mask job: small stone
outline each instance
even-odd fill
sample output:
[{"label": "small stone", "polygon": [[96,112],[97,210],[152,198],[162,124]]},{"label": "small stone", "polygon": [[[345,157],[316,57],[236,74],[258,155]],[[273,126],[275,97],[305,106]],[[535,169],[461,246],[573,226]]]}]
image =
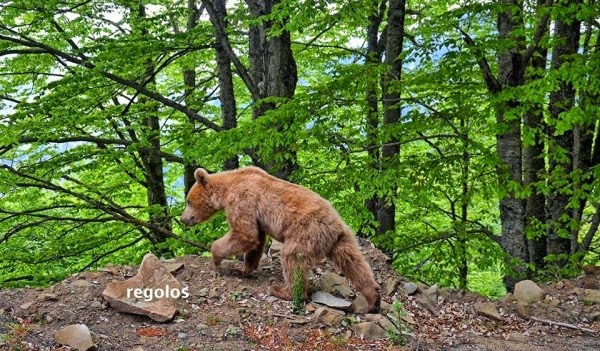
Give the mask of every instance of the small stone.
[{"label": "small stone", "polygon": [[362,338],[367,340],[371,340],[382,339],[387,337],[387,332],[380,326],[374,322],[363,322],[355,325],[354,329],[358,336]]},{"label": "small stone", "polygon": [[188,337],[188,333],[183,332],[179,332],[177,335],[178,339],[187,339]]},{"label": "small stone", "polygon": [[55,334],[54,338],[58,344],[67,345],[81,351],[95,350],[96,346],[92,339],[91,334],[88,328],[85,324],[77,324],[75,325],[70,325],[60,330]]},{"label": "small stone", "polygon": [[319,291],[312,294],[311,299],[313,302],[322,304],[330,307],[342,309],[347,309],[351,307],[352,303],[346,300],[338,298],[328,293],[321,291]]},{"label": "small stone", "polygon": [[209,293],[209,289],[207,288],[203,288],[198,291],[198,296],[201,297],[207,297]]},{"label": "small stone", "polygon": [[590,289],[584,289],[582,299],[584,303],[591,304],[600,304],[600,290]]},{"label": "small stone", "polygon": [[516,309],[517,315],[522,318],[527,319],[529,318],[530,314],[529,308],[528,307],[526,303],[521,302],[517,302]]},{"label": "small stone", "polygon": [[185,265],[181,262],[163,262],[163,264],[168,271],[173,274],[177,272],[183,268],[184,266]]},{"label": "small stone", "polygon": [[20,308],[24,310],[27,310],[33,305],[34,301],[31,301],[24,303],[20,305]]},{"label": "small stone", "polygon": [[209,293],[208,296],[210,298],[215,298],[219,296],[219,294],[217,288],[212,288]]},{"label": "small stone", "polygon": [[437,284],[434,284],[423,292],[424,294],[428,295],[431,300],[431,301],[436,302],[438,297],[438,288]]},{"label": "small stone", "polygon": [[384,315],[390,312],[391,310],[391,305],[388,303],[384,301],[381,301],[380,304],[380,313],[384,314]]},{"label": "small stone", "polygon": [[396,277],[390,277],[387,281],[385,291],[386,295],[390,296],[395,292],[396,288],[399,283],[399,279]]},{"label": "small stone", "polygon": [[513,294],[509,292],[508,292],[501,298],[498,300],[502,303],[511,303],[515,301],[516,301]]},{"label": "small stone", "polygon": [[378,320],[378,323],[384,330],[389,331],[396,332],[396,333],[400,332],[396,325],[394,323],[393,324],[391,320],[384,316],[380,316],[382,317]]},{"label": "small stone", "polygon": [[544,299],[544,303],[551,307],[556,307],[558,306],[560,301],[556,298],[549,295],[545,295],[547,296]]},{"label": "small stone", "polygon": [[58,298],[56,294],[48,293],[43,293],[39,295],[38,294],[37,300],[40,301],[54,301],[58,300]]},{"label": "small stone", "polygon": [[417,323],[415,319],[410,315],[406,314],[405,314],[401,316],[401,319],[405,322],[412,325],[417,325]]},{"label": "small stone", "polygon": [[423,294],[419,296],[414,300],[417,302],[422,306],[424,307],[436,317],[440,315],[440,313],[436,303],[433,302],[428,295],[424,294]]},{"label": "small stone", "polygon": [[555,288],[559,290],[563,288],[564,287],[564,283],[563,281],[559,281],[555,284]]},{"label": "small stone", "polygon": [[484,302],[482,303],[476,303],[474,306],[477,313],[477,314],[493,320],[499,321],[503,321],[501,316],[497,310],[496,305],[492,302]]},{"label": "small stone", "polygon": [[524,343],[528,343],[530,340],[531,339],[527,336],[521,333],[512,333],[507,335],[506,340],[515,342]]},{"label": "small stone", "polygon": [[443,288],[438,289],[438,298],[440,298],[440,296],[443,300],[447,300],[451,297],[453,290],[453,289],[445,287]]},{"label": "small stone", "polygon": [[404,282],[403,288],[406,294],[408,295],[412,295],[417,292],[418,287],[415,283],[411,282],[406,282],[405,284]]},{"label": "small stone", "polygon": [[89,305],[93,308],[97,308],[102,309],[106,308],[104,307],[106,306],[99,301],[95,300]]},{"label": "small stone", "polygon": [[346,298],[347,298],[353,295],[353,291],[352,291],[346,278],[339,275],[331,272],[327,272],[319,278],[319,286],[325,291],[331,293],[337,293]]},{"label": "small stone", "polygon": [[423,283],[419,282],[417,284],[417,292],[422,293],[424,293],[428,288],[429,290],[429,286]]},{"label": "small stone", "polygon": [[92,287],[93,285],[92,283],[86,280],[79,279],[74,281],[70,284],[73,287],[81,288],[88,287]]},{"label": "small stone", "polygon": [[338,311],[325,308],[319,308],[314,312],[315,319],[319,322],[321,322],[331,326],[338,326],[343,319],[344,315],[344,311]]},{"label": "small stone", "polygon": [[530,280],[519,281],[515,286],[514,293],[515,300],[528,303],[535,302],[541,302],[544,298],[546,294],[537,284]]},{"label": "small stone", "polygon": [[360,295],[352,302],[351,309],[353,313],[364,313],[368,312],[369,307],[368,302],[364,296]]}]

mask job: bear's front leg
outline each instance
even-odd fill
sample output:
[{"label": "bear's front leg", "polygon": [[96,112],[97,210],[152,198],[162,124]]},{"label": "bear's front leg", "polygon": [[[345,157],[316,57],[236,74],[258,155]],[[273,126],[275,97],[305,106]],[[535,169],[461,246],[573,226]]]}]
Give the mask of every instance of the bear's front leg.
[{"label": "bear's front leg", "polygon": [[216,277],[223,275],[222,270],[220,266],[222,261],[228,256],[228,252],[230,251],[229,246],[228,240],[229,234],[228,234],[223,237],[213,242],[211,246],[211,253],[213,262],[214,270],[213,274]]},{"label": "bear's front leg", "polygon": [[237,273],[240,277],[247,278],[251,276],[252,272],[258,268],[261,259],[263,255],[263,251],[266,239],[266,233],[259,229],[258,236],[258,242],[255,248],[247,252],[244,257],[244,266],[242,270],[238,270]]}]

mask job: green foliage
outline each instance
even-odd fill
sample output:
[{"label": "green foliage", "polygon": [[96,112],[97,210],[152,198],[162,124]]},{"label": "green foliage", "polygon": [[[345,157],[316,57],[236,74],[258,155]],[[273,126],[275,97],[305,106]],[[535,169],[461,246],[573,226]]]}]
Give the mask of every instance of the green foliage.
[{"label": "green foliage", "polygon": [[304,308],[305,290],[306,290],[304,272],[301,267],[301,263],[302,257],[298,257],[296,266],[294,270],[294,279],[292,289],[292,312],[295,314],[300,314],[304,312]]},{"label": "green foliage", "polygon": [[405,345],[407,340],[406,339],[406,335],[410,334],[411,332],[410,328],[405,324],[402,318],[407,315],[402,302],[397,300],[392,303],[391,308],[391,313],[392,317],[391,321],[395,328],[391,328],[387,330],[388,337],[391,343],[395,345]]},{"label": "green foliage", "polygon": [[[524,235],[529,240],[546,238],[551,231],[581,243],[590,229],[600,200],[598,164],[573,169],[573,150],[563,147],[555,138],[584,130],[593,137],[588,149],[596,149],[600,90],[597,15],[593,2],[573,6],[568,1],[546,8],[529,1],[519,8],[495,2],[465,1],[460,3],[434,0],[408,4],[402,78],[390,86],[401,93],[399,124],[383,124],[381,81],[389,67],[366,58],[368,28],[380,8],[380,1],[279,1],[272,12],[254,19],[244,1],[228,4],[227,29],[232,49],[246,69],[251,64],[247,33],[251,26],[270,23],[269,39],[289,31],[299,80],[293,99],[270,96],[255,102],[236,67],[233,78],[237,127],[223,130],[215,53],[215,29],[204,15],[193,28],[186,28],[190,11],[186,3],[160,0],[148,3],[89,1],[74,7],[62,1],[16,0],[0,5],[0,285],[46,285],[80,270],[115,264],[138,263],[146,252],[153,251],[167,257],[198,253],[229,230],[224,214],[193,228],[185,228],[177,219],[185,207],[183,176],[185,166],[198,165],[217,172],[233,156],[244,167],[262,158],[280,164],[295,156],[296,168],[289,180],[310,188],[329,200],[353,229],[370,238],[393,257],[393,267],[406,277],[440,285],[468,288],[492,297],[502,296],[505,256],[498,239],[502,229],[498,200],[509,193],[525,201],[533,194],[566,196],[564,215],[557,223],[529,219]],[[526,67],[524,83],[490,95],[479,64],[485,60],[493,76],[498,74],[497,56],[524,38],[520,46],[532,45],[539,21],[546,13],[555,19],[576,18],[583,21],[579,52],[560,67]],[[546,170],[531,184],[506,179],[496,149],[498,133],[507,131],[507,123],[496,123],[500,111],[507,121],[522,121],[532,110],[542,117],[543,125],[521,125],[522,150],[542,139]],[[544,279],[576,275],[582,262],[597,262],[599,242],[596,234],[585,253],[546,258],[547,271],[530,264],[533,273]],[[376,219],[364,204],[375,197],[395,204],[396,230],[375,235]],[[553,117],[548,110],[549,95],[569,83],[579,94],[574,106]],[[505,9],[520,14],[524,25],[507,38],[498,37],[497,17]],[[380,167],[381,143],[397,139],[401,152]],[[150,174],[161,168],[166,207],[152,203],[156,182]],[[550,52],[562,41],[547,32],[539,38],[540,49]],[[256,119],[253,113],[254,106],[277,106]],[[184,83],[183,71],[195,73],[193,90]],[[172,234],[157,241],[156,225]],[[380,44],[387,17],[384,11],[378,33]],[[160,161],[152,167],[148,162],[153,151]],[[373,94],[377,110],[370,111],[369,94]],[[370,112],[379,120],[375,126],[369,123]],[[294,307],[300,290],[294,285]],[[144,4],[147,15],[140,15],[139,6]],[[581,218],[569,214],[582,208]],[[198,248],[181,240],[198,242]],[[468,34],[476,45],[465,42]]]}]

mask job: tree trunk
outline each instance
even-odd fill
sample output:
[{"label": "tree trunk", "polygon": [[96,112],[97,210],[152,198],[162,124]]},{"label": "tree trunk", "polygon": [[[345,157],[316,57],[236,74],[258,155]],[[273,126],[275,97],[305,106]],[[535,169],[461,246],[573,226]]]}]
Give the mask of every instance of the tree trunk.
[{"label": "tree trunk", "polygon": [[[384,108],[383,123],[383,128],[398,124],[401,116],[400,95],[398,84],[401,80],[402,67],[403,61],[401,57],[403,46],[404,34],[405,0],[389,0],[386,40],[385,57],[384,64],[389,67],[387,72],[383,79],[382,86],[383,108]],[[395,196],[397,189],[395,184],[391,184],[389,190],[384,198],[379,200],[377,215],[378,226],[377,231],[379,235],[395,231]],[[381,152],[381,168],[383,172],[394,167],[396,160],[399,156],[400,150],[397,136],[393,136],[384,142]]]},{"label": "tree trunk", "polygon": [[[544,121],[543,111],[544,107],[540,104],[534,104],[524,116],[524,126],[533,132],[533,139],[530,145],[525,145],[523,152],[523,163],[525,183],[531,190],[531,194],[526,201],[526,218],[527,232],[532,234],[527,236],[527,242],[529,261],[538,269],[543,267],[546,254],[546,235],[545,231],[541,230],[542,226],[546,221],[545,214],[545,205],[546,199],[544,194],[536,189],[536,185],[541,181],[541,176],[545,171],[544,146],[544,142],[542,137],[545,133],[547,127]],[[546,68],[547,49],[539,49],[536,55],[532,55],[529,65],[534,69],[534,72],[545,72]],[[543,73],[539,74],[535,73],[530,77],[531,81],[543,78]],[[546,0],[537,0],[537,8],[540,9],[544,6]]]},{"label": "tree trunk", "polygon": [[[153,207],[149,214],[149,222],[159,228],[171,231],[172,226],[164,183],[163,165],[161,153],[161,144],[160,137],[161,133],[157,107],[150,107],[145,112],[145,116],[142,122],[146,129],[141,133],[148,143],[150,147],[140,149],[139,154],[144,167],[144,174],[147,185],[147,198],[148,206]],[[152,230],[149,235],[153,244],[164,242],[167,237],[158,230]],[[146,64],[147,76],[153,77],[153,61],[148,60]],[[140,5],[138,9],[139,19],[145,18],[145,5]],[[149,102],[148,98],[141,96],[139,100],[142,105]],[[147,30],[142,26],[140,30],[143,35],[147,35]],[[148,83],[154,85],[156,81],[152,77]]]},{"label": "tree trunk", "polygon": [[[554,124],[549,129],[549,137],[551,138],[549,163],[550,183],[550,191],[547,204],[548,218],[548,235],[547,250],[548,254],[567,254],[572,251],[571,234],[569,227],[574,219],[572,211],[566,208],[570,200],[570,195],[560,190],[560,186],[552,181],[554,174],[562,179],[568,176],[573,169],[573,161],[576,156],[578,160],[580,156],[575,154],[574,133],[572,129],[566,131],[557,136]],[[579,47],[580,29],[580,22],[576,18],[575,14],[571,13],[555,20],[554,36],[557,42],[552,51],[551,69],[557,70],[569,60],[568,56],[576,54]],[[549,108],[551,120],[556,121],[561,119],[561,114],[570,110],[574,106],[575,91],[571,83],[564,81],[559,81],[559,89],[551,92]],[[579,4],[580,0],[570,1],[571,4]]]},{"label": "tree trunk", "polygon": [[[377,130],[380,124],[379,109],[379,90],[377,86],[379,79],[371,74],[369,80],[369,86],[366,92],[366,102],[367,106],[366,117],[366,129],[367,147],[369,158],[370,167],[378,171],[380,170],[380,148],[376,147],[377,137]],[[373,6],[372,11],[369,16],[369,25],[367,31],[367,47],[365,65],[369,69],[374,69],[376,65],[381,63],[384,48],[380,41],[379,30],[386,8],[387,0],[382,0],[378,5],[378,1],[373,1]],[[377,219],[378,208],[380,203],[380,198],[374,193],[370,198],[365,201],[365,207],[371,214],[373,219]],[[377,231],[377,226],[372,224],[369,219],[367,223],[363,223],[357,234],[358,236],[365,237]]]},{"label": "tree trunk", "polygon": [[[183,70],[185,93],[185,103],[188,108],[193,108],[195,103],[194,94],[193,94],[196,87],[196,73],[194,67],[187,67]],[[196,26],[198,17],[197,13],[196,0],[187,0],[187,8],[188,14],[186,26],[186,31],[189,32],[193,30]],[[195,181],[194,173],[196,168],[194,164],[184,164],[184,196],[186,196],[193,185],[194,185]],[[193,126],[194,121],[188,116],[188,120]]]},{"label": "tree trunk", "polygon": [[[236,102],[234,93],[232,72],[231,67],[231,61],[227,52],[226,45],[227,47],[226,39],[222,36],[220,31],[216,31],[216,59],[218,72],[219,90],[219,97],[221,105],[221,114],[223,121],[223,126],[225,130],[237,127],[236,110]],[[219,19],[220,23],[223,23],[226,29],[227,23],[225,18],[227,13],[226,4],[226,0],[214,0],[215,13]],[[239,168],[239,161],[236,154],[224,162],[223,169],[228,170]]]},{"label": "tree trunk", "polygon": [[[500,214],[502,230],[500,243],[507,256],[506,264],[508,270],[504,280],[508,289],[512,290],[515,284],[525,276],[526,269],[524,263],[528,261],[528,256],[525,241],[525,203],[510,189],[522,185],[522,152],[520,119],[510,115],[512,109],[518,107],[518,101],[512,100],[501,103],[497,106],[496,119],[502,131],[497,134],[497,149],[501,163],[498,170],[501,187],[507,190],[500,200]],[[498,81],[502,87],[520,87],[524,82],[525,63],[520,48],[521,38],[514,33],[523,27],[519,20],[520,10],[517,0],[500,0],[501,4],[505,5],[505,9],[499,13],[497,23],[499,39],[512,39],[513,43],[508,50],[498,53]]]},{"label": "tree trunk", "polygon": [[[258,85],[260,98],[272,97],[293,99],[298,78],[296,64],[291,47],[291,39],[289,31],[283,31],[277,37],[268,34],[274,22],[268,20],[250,27],[249,38],[250,73],[253,80]],[[254,160],[257,165],[278,177],[282,179],[288,179],[293,171],[297,169],[297,155],[293,145],[284,145],[275,149],[271,157]],[[255,18],[265,15],[270,14],[274,6],[280,3],[280,0],[246,0]],[[253,117],[258,118],[263,116],[266,112],[277,108],[277,104],[260,102],[255,100],[253,106]],[[285,124],[291,124],[293,121],[283,121],[273,127],[280,133],[283,129]],[[293,116],[286,116],[291,120]]]}]

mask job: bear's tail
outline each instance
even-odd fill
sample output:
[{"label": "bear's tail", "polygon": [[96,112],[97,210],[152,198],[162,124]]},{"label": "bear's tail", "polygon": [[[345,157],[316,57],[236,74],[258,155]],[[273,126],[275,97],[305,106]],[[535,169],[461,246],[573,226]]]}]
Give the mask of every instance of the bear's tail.
[{"label": "bear's tail", "polygon": [[337,270],[342,272],[357,291],[365,297],[368,303],[368,312],[378,312],[380,303],[380,286],[375,280],[370,267],[362,253],[359,251],[357,242],[355,237],[349,228],[343,232],[334,246],[328,255],[334,266]]}]

